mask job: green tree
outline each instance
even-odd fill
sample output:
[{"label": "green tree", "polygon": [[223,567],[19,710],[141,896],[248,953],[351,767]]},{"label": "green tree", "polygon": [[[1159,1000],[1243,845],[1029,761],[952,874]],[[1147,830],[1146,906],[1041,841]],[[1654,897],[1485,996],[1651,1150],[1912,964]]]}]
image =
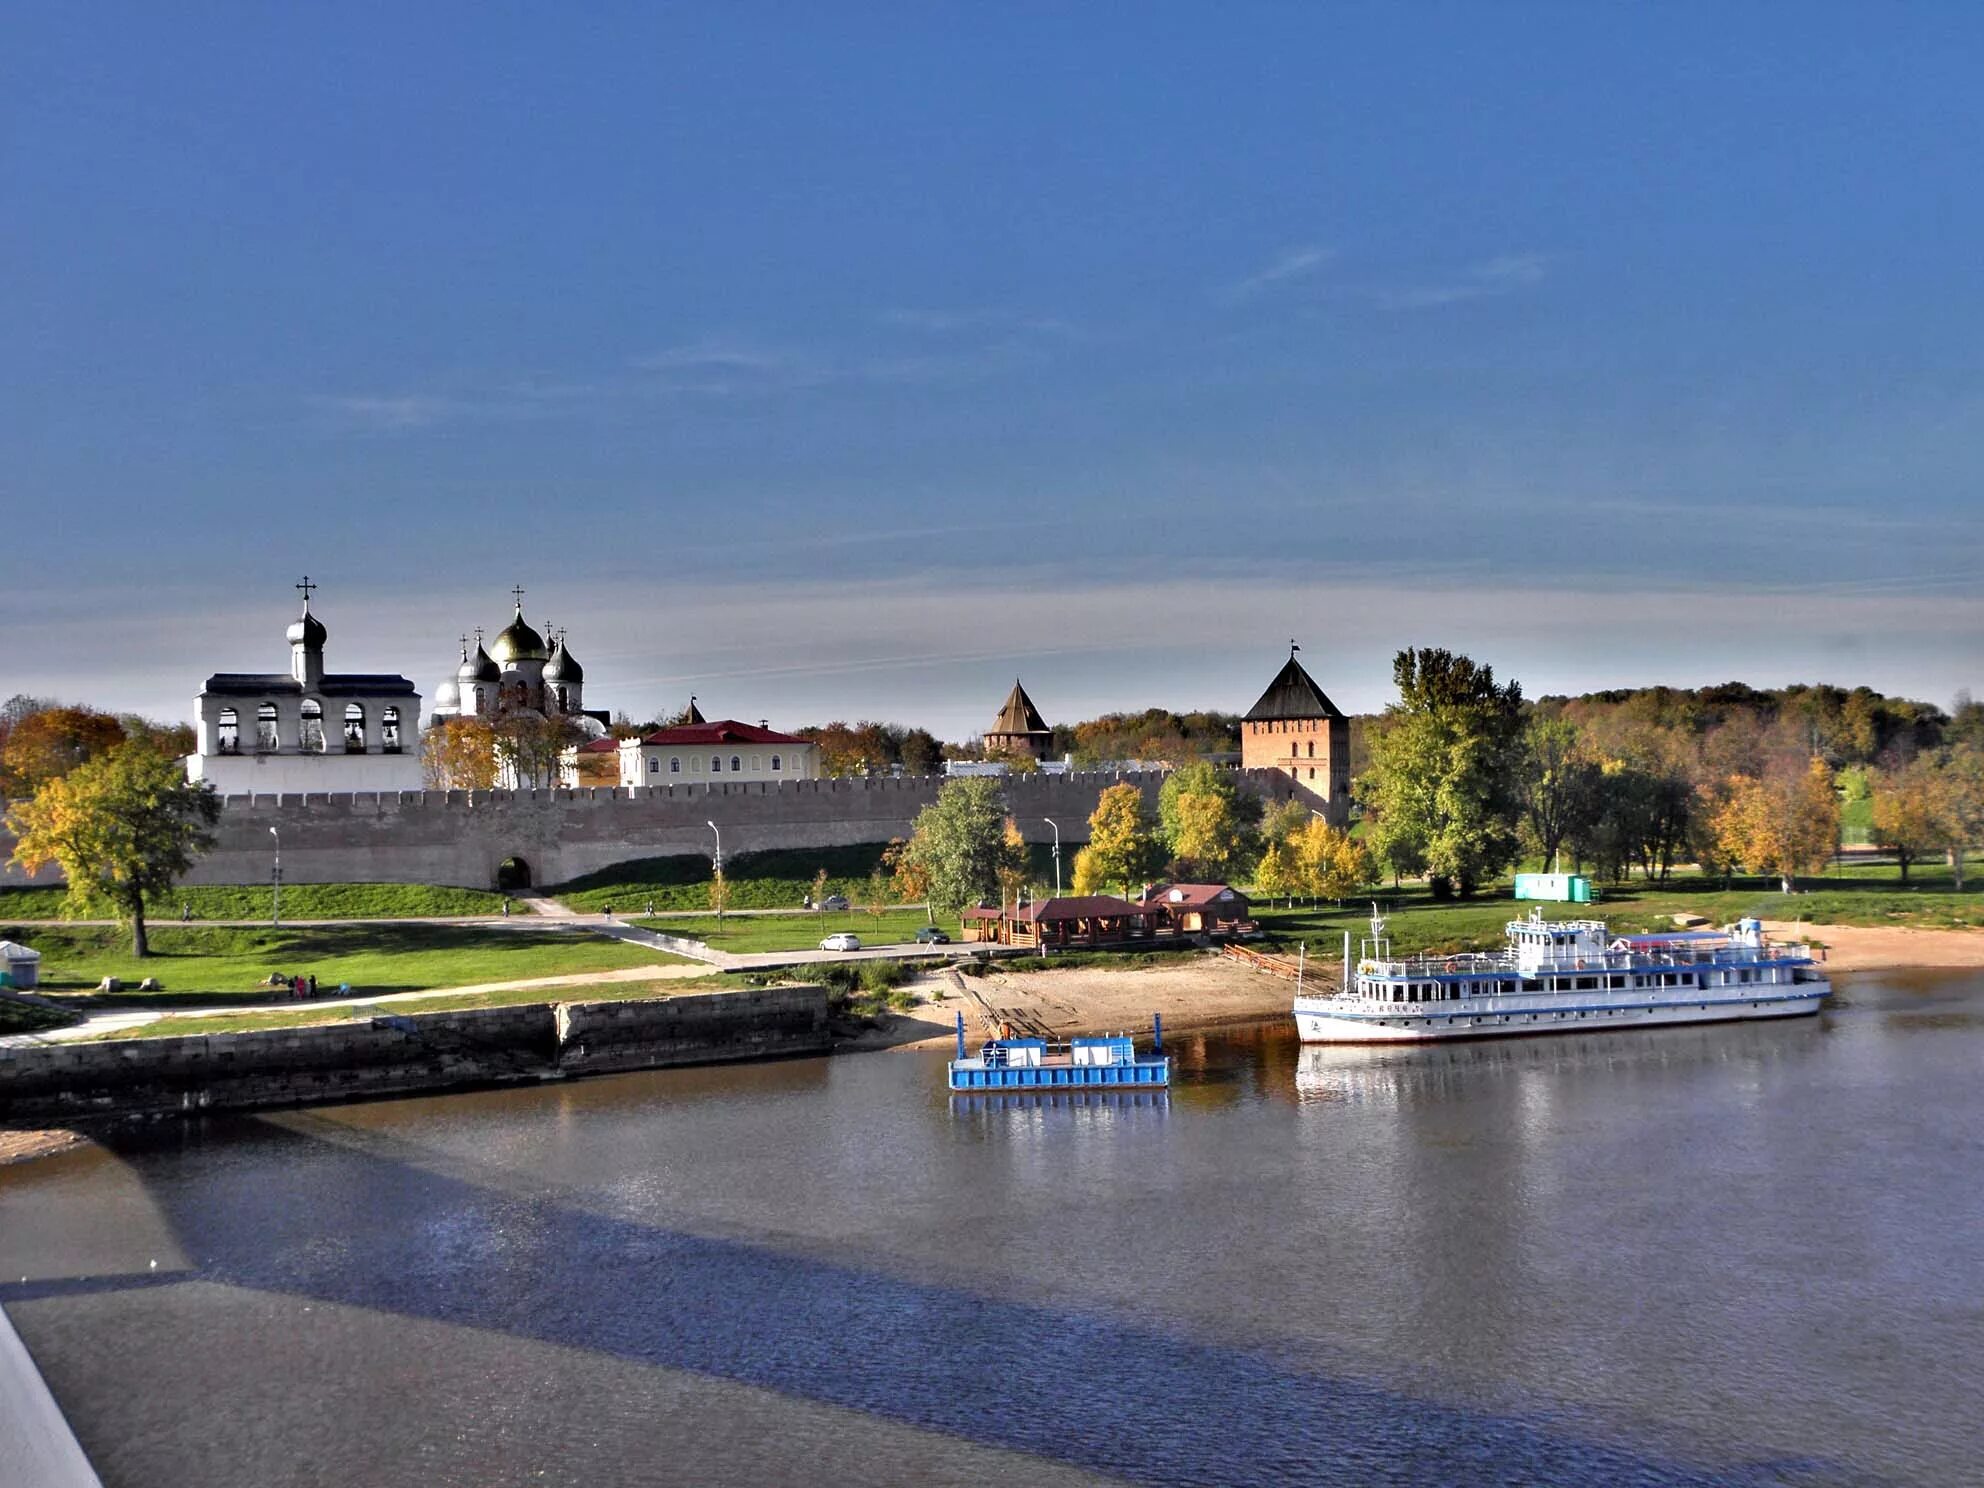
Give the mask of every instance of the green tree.
[{"label": "green tree", "polygon": [[91,760],[44,784],[34,797],[9,811],[6,822],[17,838],[13,861],[31,873],[49,864],[59,865],[67,878],[70,906],[82,915],[108,909],[132,928],[134,956],[150,955],[145,922],[145,895],[166,893],[212,843],[222,801],[209,784],[188,782],[179,762],[140,746],[126,746]]},{"label": "green tree", "polygon": [[927,885],[927,896],[933,910],[949,917],[981,899],[990,899],[1000,892],[999,874],[1008,857],[1005,839],[1006,808],[999,780],[995,777],[964,777],[945,781],[935,801],[918,814],[904,857]]},{"label": "green tree", "polygon": [[1524,733],[1523,821],[1532,844],[1545,869],[1552,869],[1559,849],[1589,826],[1597,808],[1599,767],[1588,753],[1581,729],[1572,720],[1561,718],[1535,718]]},{"label": "green tree", "polygon": [[1372,764],[1360,783],[1360,794],[1375,818],[1376,852],[1396,869],[1413,862],[1424,863],[1435,893],[1468,895],[1515,856],[1520,811],[1522,702],[1519,684],[1496,685],[1492,669],[1443,650],[1423,649],[1398,652],[1393,669],[1400,701],[1388,707],[1372,745]]},{"label": "green tree", "polygon": [[1126,898],[1133,884],[1157,871],[1162,861],[1162,845],[1141,789],[1128,783],[1105,788],[1089,821],[1089,843],[1077,856],[1077,894],[1097,891],[1080,887],[1080,859],[1088,857],[1091,883],[1120,885]]},{"label": "green tree", "polygon": [[1196,871],[1210,877],[1225,877],[1237,871],[1248,856],[1261,808],[1257,798],[1239,796],[1232,774],[1200,760],[1186,765],[1167,776],[1159,794],[1159,820],[1163,842],[1174,859],[1190,861]]}]

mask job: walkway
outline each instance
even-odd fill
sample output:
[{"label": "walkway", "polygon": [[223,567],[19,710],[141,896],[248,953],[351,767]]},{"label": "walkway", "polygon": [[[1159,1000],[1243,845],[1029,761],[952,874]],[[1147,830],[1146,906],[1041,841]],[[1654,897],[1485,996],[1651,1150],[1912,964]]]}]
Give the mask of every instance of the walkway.
[{"label": "walkway", "polygon": [[[91,1015],[83,1023],[60,1029],[0,1038],[0,1046],[36,1045],[74,1041],[163,1022],[241,1015],[398,1006],[438,998],[489,993],[633,982],[660,982],[708,975],[704,966],[642,967],[455,986],[359,998],[320,998],[312,1002],[289,999],[271,1003],[247,1005],[235,1004],[161,1010],[123,1009]],[[160,1037],[179,1031],[159,1029]],[[190,1027],[183,1032],[194,1034],[200,1030]]]}]

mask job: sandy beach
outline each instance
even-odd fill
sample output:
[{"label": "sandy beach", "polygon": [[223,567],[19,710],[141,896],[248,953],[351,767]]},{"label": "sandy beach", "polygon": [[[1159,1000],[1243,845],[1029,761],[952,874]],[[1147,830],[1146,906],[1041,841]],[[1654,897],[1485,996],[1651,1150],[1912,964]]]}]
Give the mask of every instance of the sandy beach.
[{"label": "sandy beach", "polygon": [[915,991],[946,994],[910,1014],[897,1015],[888,1027],[856,1043],[868,1047],[926,1047],[952,1041],[957,1012],[965,1013],[968,1037],[975,1042],[986,1035],[980,1004],[1016,1029],[1046,1028],[1057,1037],[1120,1031],[1149,1032],[1153,1014],[1161,1015],[1168,1032],[1259,1020],[1288,1014],[1294,984],[1211,955],[1169,966],[1128,968],[1066,967],[1019,973],[1001,971],[963,980],[969,991],[961,995],[948,977],[934,974],[916,983]]},{"label": "sandy beach", "polygon": [[1802,940],[1826,947],[1827,967],[1837,971],[1984,968],[1984,931],[1824,925],[1796,922],[1764,921],[1765,930],[1772,939],[1782,941]]}]

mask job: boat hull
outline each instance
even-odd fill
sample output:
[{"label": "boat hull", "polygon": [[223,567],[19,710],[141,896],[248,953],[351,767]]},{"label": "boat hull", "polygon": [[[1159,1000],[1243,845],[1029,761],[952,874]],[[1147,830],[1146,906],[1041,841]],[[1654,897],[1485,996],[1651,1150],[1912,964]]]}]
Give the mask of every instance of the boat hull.
[{"label": "boat hull", "polygon": [[1352,1014],[1329,1005],[1337,999],[1297,999],[1293,1010],[1302,1043],[1401,1044],[1547,1034],[1803,1016],[1818,1012],[1830,989],[1826,983],[1806,983],[1771,996],[1651,1004],[1585,1005],[1575,1010],[1527,1007],[1427,1011],[1416,1007],[1408,1010]]},{"label": "boat hull", "polygon": [[961,1093],[1033,1092],[1160,1088],[1168,1085],[1169,1058],[1144,1056],[1131,1063],[1099,1064],[984,1065],[979,1059],[952,1061],[948,1073],[949,1089]]}]

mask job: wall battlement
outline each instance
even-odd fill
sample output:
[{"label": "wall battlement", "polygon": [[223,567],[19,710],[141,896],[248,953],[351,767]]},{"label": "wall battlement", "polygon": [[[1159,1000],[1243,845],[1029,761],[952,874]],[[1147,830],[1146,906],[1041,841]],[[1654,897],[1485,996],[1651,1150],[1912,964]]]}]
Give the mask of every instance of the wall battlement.
[{"label": "wall battlement", "polygon": [[[272,827],[280,832],[283,878],[290,883],[393,882],[490,888],[507,859],[523,865],[533,885],[557,884],[634,859],[710,853],[715,841],[710,822],[720,828],[726,856],[763,850],[857,845],[909,836],[916,814],[934,801],[944,776],[699,783],[659,787],[488,791],[339,792],[227,797],[214,846],[185,879],[188,884],[267,883],[272,872]],[[1023,836],[1033,843],[1053,840],[1046,818],[1057,820],[1063,844],[1080,844],[1101,792],[1119,783],[1137,785],[1154,811],[1162,772],[1005,776],[999,782]],[[1239,788],[1264,797],[1307,795],[1277,771],[1235,771]],[[5,868],[0,883],[53,882]],[[0,858],[13,844],[0,832]]]}]

